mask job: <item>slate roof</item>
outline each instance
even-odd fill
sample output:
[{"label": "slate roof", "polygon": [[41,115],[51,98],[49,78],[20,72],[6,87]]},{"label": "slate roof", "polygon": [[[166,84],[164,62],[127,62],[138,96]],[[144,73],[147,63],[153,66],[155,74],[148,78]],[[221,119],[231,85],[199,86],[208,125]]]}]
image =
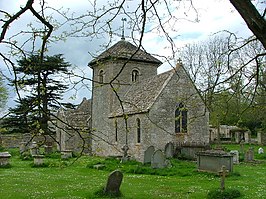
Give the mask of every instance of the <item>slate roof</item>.
[{"label": "slate roof", "polygon": [[72,110],[74,109],[61,110],[61,113],[67,123],[73,127],[78,128],[85,128],[88,126],[88,122],[91,118],[91,99],[89,99],[83,98],[83,100],[76,109]]},{"label": "slate roof", "polygon": [[[133,84],[123,98],[123,103],[124,113],[127,114],[131,114],[148,112],[158,97],[169,81],[173,75],[174,74],[174,70],[170,70],[170,71],[163,73],[147,79],[143,80],[138,83]],[[119,106],[114,109],[114,111],[108,116],[111,117],[122,116],[123,112],[121,106]]]},{"label": "slate roof", "polygon": [[[140,61],[145,62],[158,64],[158,66],[162,64],[162,62],[148,53],[140,49],[138,51],[138,47],[137,47],[129,42],[122,39],[111,47],[102,53],[96,58],[92,60],[89,64],[91,67],[98,62],[101,61],[112,59],[121,59],[126,60],[130,59],[136,61]],[[134,56],[131,58],[131,57],[134,53]]]}]

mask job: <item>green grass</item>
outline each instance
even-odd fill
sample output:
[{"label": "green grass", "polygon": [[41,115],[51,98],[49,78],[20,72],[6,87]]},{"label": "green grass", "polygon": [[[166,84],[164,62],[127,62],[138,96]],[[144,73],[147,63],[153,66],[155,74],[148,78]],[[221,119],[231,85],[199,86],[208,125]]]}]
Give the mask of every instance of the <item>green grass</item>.
[{"label": "green grass", "polygon": [[[149,166],[143,165],[136,162],[129,162],[125,164],[119,164],[119,161],[112,159],[106,159],[95,157],[81,157],[73,164],[74,158],[66,161],[63,161],[53,156],[45,158],[45,163],[48,167],[35,168],[31,167],[32,160],[24,160],[20,159],[16,150],[12,150],[11,168],[0,168],[0,198],[10,199],[57,198],[63,199],[90,198],[106,198],[99,194],[99,190],[105,185],[107,177],[111,170],[119,169],[125,173],[121,187],[122,198],[142,199],[179,198],[201,199],[206,198],[209,191],[219,188],[220,178],[214,174],[202,173],[196,172],[196,162],[172,160],[172,167],[167,169],[150,169]],[[241,198],[246,199],[250,198],[263,199],[266,195],[266,159],[262,156],[254,156],[261,161],[253,163],[243,163],[234,166],[234,171],[230,176],[226,178],[225,187],[229,189],[238,189],[241,193]],[[92,165],[99,163],[106,165],[104,170],[93,169]],[[237,145],[228,145],[227,148],[232,149],[237,148]]]}]

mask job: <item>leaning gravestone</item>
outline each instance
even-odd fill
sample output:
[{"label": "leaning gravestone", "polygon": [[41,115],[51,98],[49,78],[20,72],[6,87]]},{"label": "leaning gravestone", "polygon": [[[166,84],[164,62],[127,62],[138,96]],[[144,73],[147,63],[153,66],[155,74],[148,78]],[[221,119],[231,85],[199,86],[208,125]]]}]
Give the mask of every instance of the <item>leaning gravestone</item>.
[{"label": "leaning gravestone", "polygon": [[145,152],[144,153],[144,163],[143,161],[144,165],[146,163],[151,163],[151,159],[153,154],[155,150],[154,146],[149,146]]},{"label": "leaning gravestone", "polygon": [[173,158],[174,152],[174,146],[172,142],[170,142],[166,144],[165,149],[165,154],[166,158]]},{"label": "leaning gravestone", "polygon": [[160,150],[156,150],[152,156],[151,161],[151,167],[154,168],[165,168],[167,166],[165,162],[166,162],[166,159],[164,153],[159,149]]},{"label": "leaning gravestone", "polygon": [[115,194],[113,195],[119,194],[120,190],[119,191],[120,187],[120,186],[122,182],[123,176],[122,172],[118,170],[116,170],[111,173],[110,174],[108,178],[106,186],[104,190],[105,193],[108,194]]}]

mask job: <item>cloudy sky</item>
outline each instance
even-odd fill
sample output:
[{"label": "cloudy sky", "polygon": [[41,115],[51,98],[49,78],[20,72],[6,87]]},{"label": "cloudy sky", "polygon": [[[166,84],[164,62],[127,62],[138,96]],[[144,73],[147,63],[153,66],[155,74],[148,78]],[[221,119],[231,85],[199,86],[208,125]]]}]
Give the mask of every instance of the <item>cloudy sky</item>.
[{"label": "cloudy sky", "polygon": [[[188,1],[175,1],[173,0],[171,6],[178,7],[178,12],[173,9],[171,10],[175,20],[172,19],[165,25],[167,33],[174,39],[175,48],[177,49],[189,43],[205,40],[210,36],[220,31],[227,30],[243,37],[248,37],[252,33],[247,29],[243,20],[235,10],[228,0],[197,0],[193,1],[193,8]],[[81,37],[76,37],[91,32],[91,28],[86,28],[83,32],[50,44],[48,54],[63,54],[66,60],[78,69],[72,69],[78,74],[84,73],[86,77],[91,78],[92,72],[87,66],[89,61],[92,59],[91,54],[96,55],[104,50],[103,45],[107,43],[110,39],[108,34],[100,34],[96,37],[85,36]],[[46,0],[48,6],[54,9],[47,9],[46,14],[52,17],[61,23],[66,22],[66,19],[59,14],[56,10],[64,11],[68,11],[68,16],[72,16],[76,17],[89,12],[93,11],[93,6],[89,0]],[[143,47],[150,53],[168,57],[173,57],[169,43],[162,33],[151,29],[159,25],[155,23],[149,23],[146,28],[146,32],[143,39]],[[7,33],[6,39],[23,30],[27,30],[30,26],[40,27],[40,24],[36,23],[36,19],[33,18],[32,14],[28,12],[12,24]],[[87,87],[79,85],[77,92],[68,92],[65,97],[65,100],[74,103],[79,103],[83,97],[90,98],[91,94],[89,87],[90,83],[86,81]],[[20,7],[25,5],[26,0],[0,0],[0,9],[4,10],[9,13],[14,13],[18,11]],[[113,21],[111,25],[115,33],[111,45],[120,40],[122,21],[123,14]],[[53,32],[53,36],[59,35],[65,32],[69,32],[76,24],[66,23],[59,27]],[[136,8],[138,1],[128,0],[125,8],[130,12]],[[163,22],[167,19],[163,18],[167,13],[164,5],[159,5],[158,10]],[[131,32],[129,22],[125,23],[125,35],[130,42]],[[4,65],[0,59],[0,68],[6,76],[13,76]],[[17,40],[20,45],[25,41],[27,34],[25,34],[12,38]],[[169,70],[170,66],[166,62],[158,70],[159,73]],[[12,106],[15,94],[11,92],[8,106]],[[106,0],[97,0],[97,7],[100,8],[105,4]],[[0,51],[6,53],[8,49],[4,45],[0,45]],[[39,1],[35,0],[37,11]],[[81,19],[84,21],[90,20],[90,17]],[[33,46],[25,45],[24,47],[29,49]],[[138,39],[138,33],[132,34]],[[179,55],[175,54],[175,60]],[[38,40],[35,45],[38,46]],[[1,13],[1,18],[4,16]],[[51,23],[55,23],[53,20]]]}]

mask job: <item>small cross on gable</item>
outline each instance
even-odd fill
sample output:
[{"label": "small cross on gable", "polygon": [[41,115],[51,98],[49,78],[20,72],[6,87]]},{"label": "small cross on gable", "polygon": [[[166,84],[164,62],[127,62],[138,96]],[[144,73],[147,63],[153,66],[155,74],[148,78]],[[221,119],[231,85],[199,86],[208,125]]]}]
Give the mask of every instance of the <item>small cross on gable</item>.
[{"label": "small cross on gable", "polygon": [[228,173],[229,175],[229,172],[224,165],[223,165],[220,171],[219,172],[219,173],[221,177],[221,190],[224,191],[225,187],[225,178]]}]

